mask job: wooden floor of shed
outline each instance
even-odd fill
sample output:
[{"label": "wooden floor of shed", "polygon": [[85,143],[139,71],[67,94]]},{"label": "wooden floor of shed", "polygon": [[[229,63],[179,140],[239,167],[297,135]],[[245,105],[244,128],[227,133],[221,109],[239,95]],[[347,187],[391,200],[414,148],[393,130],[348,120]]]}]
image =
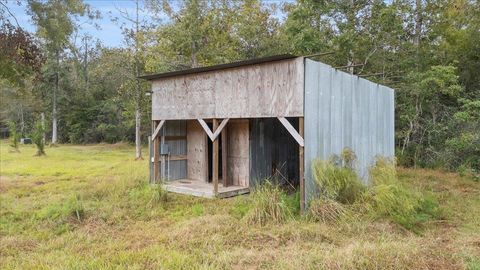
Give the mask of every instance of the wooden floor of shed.
[{"label": "wooden floor of shed", "polygon": [[[200,197],[211,198],[215,197],[213,184],[198,180],[186,179],[180,179],[178,180],[170,181],[164,184],[166,190],[170,192],[178,193]],[[249,188],[241,186],[232,186],[224,187],[223,184],[219,183],[218,190],[218,198],[224,198],[231,197],[244,194],[249,193]]]}]

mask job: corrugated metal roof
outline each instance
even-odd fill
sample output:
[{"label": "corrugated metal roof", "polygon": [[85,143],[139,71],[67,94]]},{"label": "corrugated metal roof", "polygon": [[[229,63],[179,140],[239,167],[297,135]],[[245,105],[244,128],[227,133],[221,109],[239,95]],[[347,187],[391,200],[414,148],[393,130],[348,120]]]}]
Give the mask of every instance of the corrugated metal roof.
[{"label": "corrugated metal roof", "polygon": [[139,76],[138,78],[149,80],[153,80],[163,78],[189,74],[205,72],[231,68],[250,65],[283,60],[296,58],[296,56],[289,54],[285,54],[281,55],[278,55],[260,58],[246,60],[229,63],[210,66],[193,68],[182,70],[168,72],[162,73],[154,74]]}]

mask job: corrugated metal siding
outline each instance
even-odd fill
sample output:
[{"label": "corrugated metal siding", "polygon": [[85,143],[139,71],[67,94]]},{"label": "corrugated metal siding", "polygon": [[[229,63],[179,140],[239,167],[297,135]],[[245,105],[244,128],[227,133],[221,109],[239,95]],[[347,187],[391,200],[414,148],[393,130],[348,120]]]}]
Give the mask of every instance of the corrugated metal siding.
[{"label": "corrugated metal siding", "polygon": [[334,155],[340,155],[343,149],[347,147],[353,150],[357,157],[355,168],[364,181],[368,182],[368,168],[375,162],[375,156],[394,157],[394,93],[392,89],[334,69],[322,63],[305,59],[305,97],[304,106],[305,136],[305,188],[307,201],[313,196],[316,190],[311,168],[312,161],[316,158],[327,159]]},{"label": "corrugated metal siding", "polygon": [[[277,118],[256,118],[250,120],[250,187],[254,187],[262,182],[267,178],[269,178],[278,171],[276,180],[279,180],[280,184],[285,184],[287,179],[290,184],[295,185],[298,180],[298,173],[299,155],[298,144],[283,126]],[[298,127],[298,118],[289,119],[293,126]]]},{"label": "corrugated metal siding", "polygon": [[[185,179],[187,176],[187,160],[170,160],[168,163],[168,157],[165,166],[160,166],[160,170],[165,169],[164,174],[160,173],[160,175],[164,175],[166,179],[170,180]],[[165,125],[162,129],[161,134],[162,137],[169,136],[186,136],[186,121],[166,121]],[[186,139],[176,139],[174,140],[164,140],[164,142],[168,147],[170,157],[177,156],[187,156],[187,143]]]},{"label": "corrugated metal siding", "polygon": [[168,163],[167,161],[167,166],[165,174],[167,179],[169,179],[169,181],[173,180],[182,179],[186,179],[187,177],[187,169],[186,171],[187,165],[187,160],[174,160],[176,161],[171,161]]}]

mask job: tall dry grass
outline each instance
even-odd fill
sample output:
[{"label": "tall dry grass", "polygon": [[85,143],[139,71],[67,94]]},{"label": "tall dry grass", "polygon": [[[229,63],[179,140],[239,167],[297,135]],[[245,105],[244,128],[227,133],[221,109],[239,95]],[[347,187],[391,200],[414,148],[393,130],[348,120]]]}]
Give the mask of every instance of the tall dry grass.
[{"label": "tall dry grass", "polygon": [[251,201],[251,207],[245,217],[248,224],[254,224],[265,225],[268,223],[282,223],[292,216],[292,213],[285,198],[285,194],[281,187],[270,182],[271,181],[266,181],[265,183],[255,189],[250,195]]},{"label": "tall dry grass", "polygon": [[423,222],[438,218],[440,214],[437,200],[433,197],[418,193],[410,189],[405,188],[398,179],[394,161],[379,157],[369,171],[370,182],[368,186],[363,185],[352,166],[354,154],[349,151],[344,151],[341,158],[340,162],[336,162],[332,159],[328,160],[314,160],[312,169],[315,181],[318,187],[318,196],[312,200],[309,206],[309,214],[312,219],[324,222],[338,221],[352,213],[375,219],[388,219],[410,230],[418,231]]}]

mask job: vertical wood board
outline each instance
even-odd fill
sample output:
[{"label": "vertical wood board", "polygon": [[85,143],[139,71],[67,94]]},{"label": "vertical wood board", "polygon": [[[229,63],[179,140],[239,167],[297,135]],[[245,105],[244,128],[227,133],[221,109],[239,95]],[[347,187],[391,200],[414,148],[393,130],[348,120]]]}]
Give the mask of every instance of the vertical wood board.
[{"label": "vertical wood board", "polygon": [[187,123],[187,178],[190,179],[199,180],[207,182],[207,170],[208,166],[207,162],[207,140],[206,135],[203,129],[200,125],[197,120],[188,120]]},{"label": "vertical wood board", "polygon": [[248,120],[241,120],[239,121],[229,122],[227,132],[227,146],[228,150],[227,157],[227,174],[231,184],[247,187],[249,186],[249,124]]}]

